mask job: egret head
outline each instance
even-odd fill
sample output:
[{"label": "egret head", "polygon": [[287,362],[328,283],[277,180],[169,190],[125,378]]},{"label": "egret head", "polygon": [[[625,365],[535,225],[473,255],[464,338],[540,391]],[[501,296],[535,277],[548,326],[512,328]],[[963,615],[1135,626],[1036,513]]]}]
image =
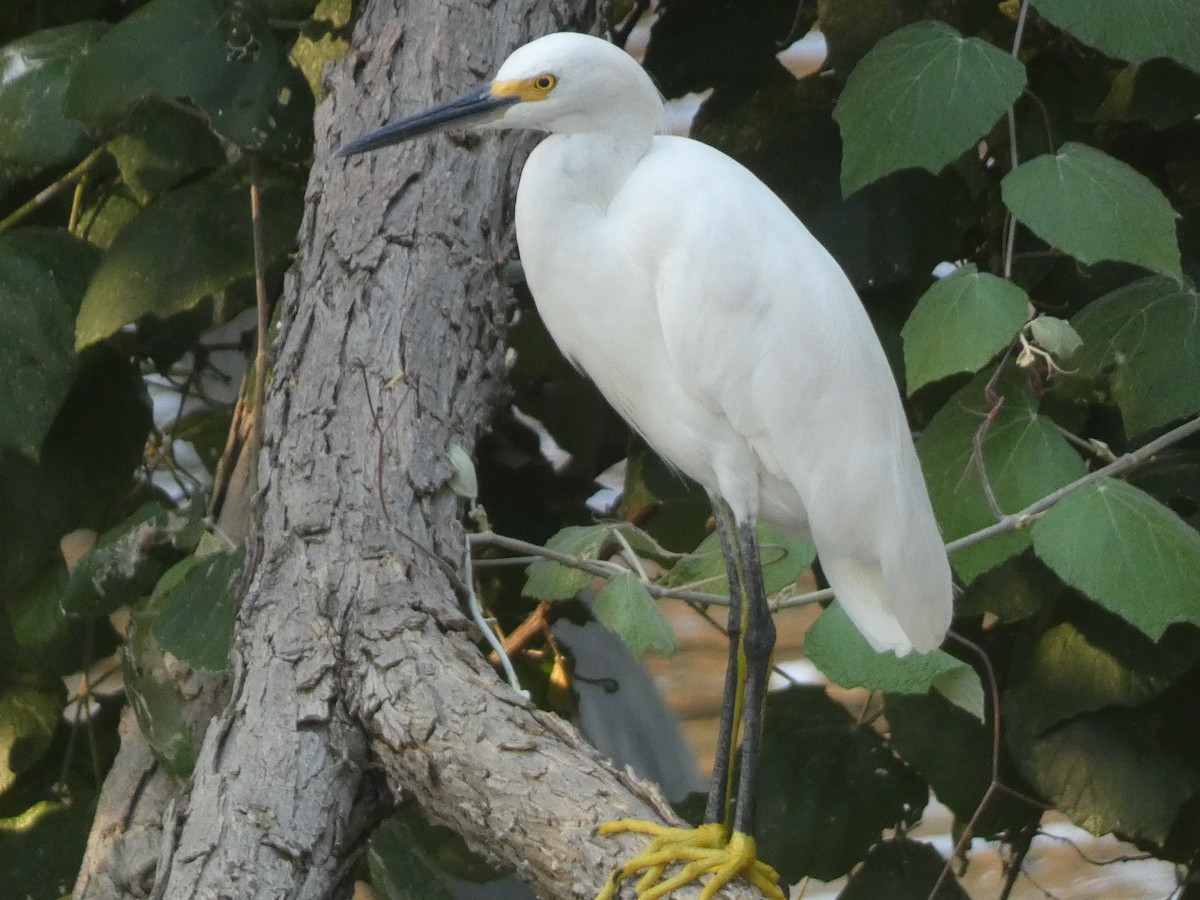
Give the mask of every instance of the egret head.
[{"label": "egret head", "polygon": [[457,99],[389,125],[342,146],[336,156],[343,157],[398,143],[419,136],[453,128],[494,129],[522,128],[557,133],[599,132],[650,136],[660,126],[663,110],[661,97],[643,69],[622,50],[598,38],[580,34],[561,33],[544,36],[517,49],[502,65],[493,81]]}]

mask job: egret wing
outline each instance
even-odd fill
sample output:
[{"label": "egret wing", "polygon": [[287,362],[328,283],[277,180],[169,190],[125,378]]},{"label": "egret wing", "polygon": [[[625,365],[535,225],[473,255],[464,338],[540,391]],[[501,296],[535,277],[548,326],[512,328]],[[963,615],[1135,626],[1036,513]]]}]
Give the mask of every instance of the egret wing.
[{"label": "egret wing", "polygon": [[837,597],[877,649],[929,650],[939,644],[950,621],[951,575],[891,371],[867,315],[840,267],[776,196],[743,167],[709,147],[682,139],[660,138],[609,213],[619,217],[626,195],[652,193],[654,212],[622,217],[631,253],[651,272],[668,366],[681,386],[731,431],[711,430],[718,467],[724,441],[748,447],[760,478],[757,514],[784,527],[810,529]]}]

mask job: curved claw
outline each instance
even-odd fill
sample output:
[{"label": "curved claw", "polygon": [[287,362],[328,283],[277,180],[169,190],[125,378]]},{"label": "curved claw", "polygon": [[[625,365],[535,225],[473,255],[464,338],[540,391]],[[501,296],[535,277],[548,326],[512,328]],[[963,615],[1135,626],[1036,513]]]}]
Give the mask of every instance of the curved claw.
[{"label": "curved claw", "polygon": [[[676,828],[638,820],[619,820],[601,825],[599,831],[603,834],[628,832],[648,835],[653,838],[648,846],[613,874],[596,900],[613,900],[622,881],[638,873],[643,873],[636,886],[637,900],[659,900],[677,889],[711,875],[700,896],[700,900],[711,900],[720,889],[740,875],[771,900],[787,900],[778,885],[778,873],[770,866],[757,859],[755,840],[750,836],[739,831],[728,837],[723,825],[709,824],[694,828]],[[666,880],[662,878],[667,866],[682,862],[684,868]]]}]

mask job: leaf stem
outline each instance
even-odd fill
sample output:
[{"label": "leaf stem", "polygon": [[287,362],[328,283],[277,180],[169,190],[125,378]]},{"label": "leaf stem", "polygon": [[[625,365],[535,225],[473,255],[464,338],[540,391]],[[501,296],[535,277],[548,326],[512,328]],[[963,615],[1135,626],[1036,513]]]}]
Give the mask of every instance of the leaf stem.
[{"label": "leaf stem", "polygon": [[45,188],[0,222],[0,231],[6,230],[18,224],[24,219],[43,206],[69,186],[81,182],[106,149],[101,145],[88,154],[81,162],[60,178]]},{"label": "leaf stem", "polygon": [[251,215],[257,315],[257,338],[255,362],[255,386],[253,428],[252,462],[256,463],[262,446],[264,422],[263,403],[265,390],[269,320],[266,293],[266,263],[264,245],[261,197],[261,171],[259,158],[256,153],[249,153]]},{"label": "leaf stem", "polygon": [[472,570],[471,545],[467,544],[464,548],[463,574],[462,579],[468,590],[468,607],[471,618],[498,658],[509,684],[513,690],[528,699],[529,693],[523,689],[516,674],[508,653],[493,629],[486,619],[474,588]]},{"label": "leaf stem", "polygon": [[[1003,275],[1005,279],[1011,280],[1015,243],[1016,219],[1011,212],[1007,212],[1006,217],[1004,244]],[[1010,172],[1019,167],[1015,112],[1015,101],[1007,110],[1007,118],[1010,156]],[[1028,11],[1028,0],[1021,1],[1011,53],[1014,59],[1018,58]]]}]

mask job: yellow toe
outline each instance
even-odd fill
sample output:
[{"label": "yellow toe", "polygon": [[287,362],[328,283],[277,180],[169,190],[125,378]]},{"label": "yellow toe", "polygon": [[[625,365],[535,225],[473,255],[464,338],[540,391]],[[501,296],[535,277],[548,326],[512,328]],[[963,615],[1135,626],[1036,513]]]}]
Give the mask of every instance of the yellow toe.
[{"label": "yellow toe", "polygon": [[[723,825],[709,824],[694,828],[677,828],[646,821],[625,819],[602,824],[599,829],[601,834],[635,833],[651,837],[649,844],[612,876],[596,900],[614,900],[622,880],[641,874],[635,889],[638,900],[660,900],[680,888],[710,876],[701,894],[701,900],[711,900],[720,889],[739,876],[744,878],[772,900],[787,900],[778,885],[778,874],[773,868],[757,859],[755,841],[751,836],[738,832],[729,837]],[[674,874],[664,879],[668,867],[681,866]]]}]

